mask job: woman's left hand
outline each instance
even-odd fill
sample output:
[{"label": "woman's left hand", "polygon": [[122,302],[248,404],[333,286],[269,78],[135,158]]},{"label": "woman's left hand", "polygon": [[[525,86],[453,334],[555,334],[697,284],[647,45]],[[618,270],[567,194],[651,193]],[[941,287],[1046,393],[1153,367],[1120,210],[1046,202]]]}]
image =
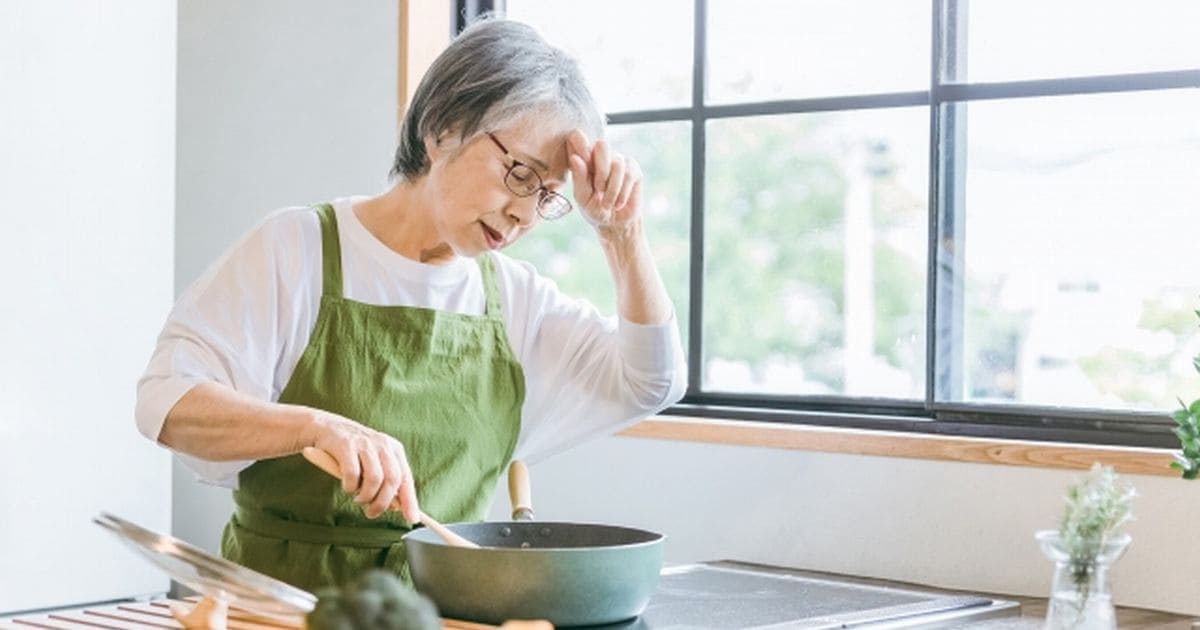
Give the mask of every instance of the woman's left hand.
[{"label": "woman's left hand", "polygon": [[582,131],[574,130],[567,138],[568,161],[574,184],[574,197],[582,215],[602,236],[622,234],[640,218],[641,185],[643,176],[641,168],[635,160],[612,150],[606,140],[598,140],[592,145]]}]

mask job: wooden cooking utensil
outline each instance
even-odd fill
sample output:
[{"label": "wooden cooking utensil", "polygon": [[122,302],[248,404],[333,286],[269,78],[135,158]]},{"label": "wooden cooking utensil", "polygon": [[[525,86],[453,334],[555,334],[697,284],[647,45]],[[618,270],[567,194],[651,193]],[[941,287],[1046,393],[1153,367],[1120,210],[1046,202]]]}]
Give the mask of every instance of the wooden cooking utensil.
[{"label": "wooden cooking utensil", "polygon": [[[448,545],[478,549],[480,546],[455,533],[445,526],[422,511],[419,514],[421,523],[439,535]],[[303,456],[310,462],[325,472],[336,478],[341,479],[340,466],[334,457],[324,450],[313,447],[305,447],[302,452]],[[393,499],[390,508],[397,511],[401,510],[398,497]]]},{"label": "wooden cooking utensil", "polygon": [[171,615],[187,630],[227,630],[229,612],[227,602],[221,599],[210,597],[204,597],[189,610],[183,603],[170,603],[169,608]]}]

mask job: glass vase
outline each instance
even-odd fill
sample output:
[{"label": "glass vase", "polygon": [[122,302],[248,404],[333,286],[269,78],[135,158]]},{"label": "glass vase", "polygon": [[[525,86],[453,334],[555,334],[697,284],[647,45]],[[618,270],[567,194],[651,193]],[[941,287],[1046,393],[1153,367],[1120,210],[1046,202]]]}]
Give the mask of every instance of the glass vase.
[{"label": "glass vase", "polygon": [[1122,555],[1131,541],[1130,535],[1122,534],[1108,538],[1100,547],[1093,562],[1078,566],[1071,561],[1070,553],[1064,546],[1057,530],[1038,531],[1036,537],[1044,553],[1055,562],[1055,567],[1045,624],[1046,630],[1112,630],[1116,628],[1115,610],[1112,601],[1110,582],[1110,568]]}]

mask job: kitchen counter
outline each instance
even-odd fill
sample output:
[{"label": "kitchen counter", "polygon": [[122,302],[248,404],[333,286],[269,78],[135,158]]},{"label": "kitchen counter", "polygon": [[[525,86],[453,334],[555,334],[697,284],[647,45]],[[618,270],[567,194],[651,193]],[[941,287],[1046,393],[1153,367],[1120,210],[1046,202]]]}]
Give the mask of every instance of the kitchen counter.
[{"label": "kitchen counter", "polygon": [[[1119,629],[1162,630],[1192,630],[1192,622],[1194,618],[1160,611],[1123,607],[1117,607],[1117,625]],[[1033,598],[1013,596],[1001,596],[1021,603],[1021,616],[1007,620],[997,620],[981,622],[967,626],[971,630],[1039,630],[1043,627],[1047,604],[1046,598]]]},{"label": "kitchen counter", "polygon": [[[17,617],[28,623],[15,622],[11,619],[0,618],[0,630],[45,630],[50,627],[59,630],[77,629],[84,630],[93,630],[97,627],[116,629],[127,629],[154,630],[158,628],[183,628],[167,615],[160,602],[158,606],[144,603],[126,605],[123,610],[108,610],[116,607],[98,607],[107,614],[118,613],[125,617],[148,617],[154,626],[122,623],[111,617],[92,615],[81,617],[71,613],[52,619],[45,614]],[[967,630],[1042,630],[1046,604],[1045,599],[1002,596],[1006,599],[1020,601],[1022,609],[1021,616],[1004,619],[988,620],[961,626]],[[1191,618],[1157,611],[1117,607],[1118,627],[1123,629],[1154,630],[1192,630]],[[494,627],[477,624],[449,621],[445,625],[446,630],[477,630]],[[924,588],[916,585],[874,580],[877,584],[887,586]],[[230,630],[250,630],[254,625],[234,622]],[[280,630],[280,626],[272,624],[258,630]],[[149,612],[153,617],[144,613],[131,615],[126,613],[139,610]],[[89,624],[67,621],[69,619],[84,619]]]},{"label": "kitchen counter", "polygon": [[[108,630],[153,630],[157,628],[182,628],[168,614],[165,601],[96,607],[90,613],[79,610],[21,616],[5,619],[0,617],[0,630],[94,630],[99,627]],[[787,570],[791,574],[822,580],[875,586],[892,589],[931,592],[949,595],[977,595],[1020,604],[1020,615],[978,620],[949,626],[978,630],[1038,630],[1042,628],[1047,603],[1045,599],[1010,595],[970,593],[936,588],[919,584],[864,578],[819,572]],[[1117,607],[1117,626],[1123,629],[1192,630],[1192,617],[1150,610],[1122,607]],[[249,619],[241,619],[230,624],[230,630],[282,630],[285,626],[270,622],[264,625],[248,623]],[[457,630],[476,630],[494,626],[448,621],[445,628]],[[738,563],[712,563],[717,564],[742,564]]]},{"label": "kitchen counter", "polygon": [[[1042,630],[1048,602],[1046,598],[1041,598],[991,593],[972,593],[1019,602],[1021,606],[1021,616],[1006,619],[986,620],[964,626],[970,630]],[[1165,612],[1145,609],[1118,606],[1116,610],[1117,614],[1117,625],[1119,629],[1154,630],[1192,630],[1193,617]],[[949,593],[967,593],[963,591],[954,591],[918,584],[875,579],[853,578],[826,573],[808,572],[814,575],[821,575],[841,579],[858,579],[867,583],[890,587],[924,590],[933,590]]]}]

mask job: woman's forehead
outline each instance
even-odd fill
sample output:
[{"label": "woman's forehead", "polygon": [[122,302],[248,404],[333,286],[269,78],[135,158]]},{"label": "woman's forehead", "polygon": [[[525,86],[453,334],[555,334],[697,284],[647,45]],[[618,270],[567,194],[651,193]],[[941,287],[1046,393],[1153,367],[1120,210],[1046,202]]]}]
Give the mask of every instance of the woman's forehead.
[{"label": "woman's forehead", "polygon": [[562,177],[567,168],[566,139],[572,130],[557,122],[529,120],[499,129],[493,132],[515,158],[528,163],[544,173],[557,177]]}]

